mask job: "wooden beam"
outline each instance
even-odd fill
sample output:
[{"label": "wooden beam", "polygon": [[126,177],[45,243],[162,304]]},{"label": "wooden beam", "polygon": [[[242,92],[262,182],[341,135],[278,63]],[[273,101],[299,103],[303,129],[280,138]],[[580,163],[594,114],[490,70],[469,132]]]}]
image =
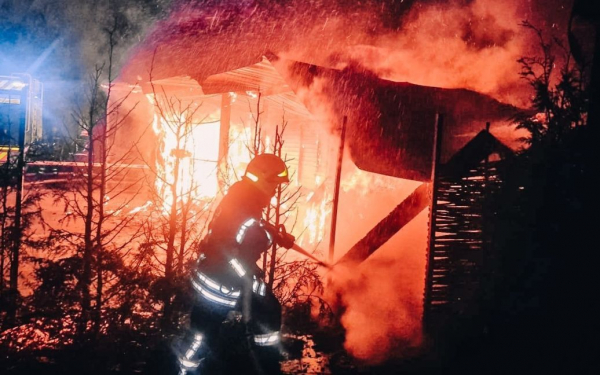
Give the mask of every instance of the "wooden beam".
[{"label": "wooden beam", "polygon": [[401,229],[412,220],[429,205],[430,201],[431,187],[431,183],[423,183],[412,193],[375,226],[342,257],[337,263],[348,262],[361,262],[365,260]]},{"label": "wooden beam", "polygon": [[223,191],[225,184],[225,177],[227,174],[227,170],[229,147],[229,134],[230,128],[231,106],[231,99],[228,93],[222,94],[221,106],[220,127],[218,164],[218,172],[217,177],[220,190]]}]

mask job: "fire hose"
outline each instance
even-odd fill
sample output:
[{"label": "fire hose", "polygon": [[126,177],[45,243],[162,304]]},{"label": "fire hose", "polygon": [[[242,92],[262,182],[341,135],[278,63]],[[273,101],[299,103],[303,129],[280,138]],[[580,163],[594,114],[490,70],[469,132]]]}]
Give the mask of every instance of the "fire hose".
[{"label": "fire hose", "polygon": [[286,232],[285,227],[281,225],[276,226],[267,222],[263,223],[266,228],[275,238],[277,244],[287,249],[293,250],[313,260],[320,266],[330,269],[334,266],[328,263],[321,260],[312,254],[295,243],[295,237],[292,235]]}]

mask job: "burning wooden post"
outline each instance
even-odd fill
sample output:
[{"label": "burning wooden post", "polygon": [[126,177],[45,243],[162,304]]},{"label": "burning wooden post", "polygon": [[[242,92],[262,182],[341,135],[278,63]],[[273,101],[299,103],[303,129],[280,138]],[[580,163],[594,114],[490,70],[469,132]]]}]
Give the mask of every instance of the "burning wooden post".
[{"label": "burning wooden post", "polygon": [[335,184],[334,189],[333,208],[331,222],[331,228],[329,250],[329,263],[333,262],[334,258],[335,242],[336,231],[337,217],[338,206],[339,200],[339,193],[341,174],[345,140],[346,125],[347,121],[347,116],[344,116],[341,129],[340,142],[339,150]]}]

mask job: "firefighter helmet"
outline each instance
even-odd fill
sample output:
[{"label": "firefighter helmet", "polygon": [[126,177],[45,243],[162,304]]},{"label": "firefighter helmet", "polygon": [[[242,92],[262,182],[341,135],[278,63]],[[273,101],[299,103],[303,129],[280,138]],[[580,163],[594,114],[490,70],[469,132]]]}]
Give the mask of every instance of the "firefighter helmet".
[{"label": "firefighter helmet", "polygon": [[276,186],[282,183],[288,183],[289,179],[287,166],[283,160],[274,154],[260,154],[250,161],[243,176],[252,182],[260,189],[269,194],[273,193]]}]

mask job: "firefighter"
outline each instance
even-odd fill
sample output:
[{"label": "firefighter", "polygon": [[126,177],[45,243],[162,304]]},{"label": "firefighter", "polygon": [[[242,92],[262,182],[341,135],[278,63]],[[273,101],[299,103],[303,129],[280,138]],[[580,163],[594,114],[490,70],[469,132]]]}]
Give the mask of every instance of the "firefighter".
[{"label": "firefighter", "polygon": [[[269,204],[279,185],[289,182],[287,165],[274,154],[261,154],[251,160],[241,180],[232,185],[217,208],[208,228],[208,233],[199,245],[199,256],[196,269],[192,273],[191,281],[196,297],[190,320],[190,326],[185,336],[174,348],[181,374],[191,374],[206,366],[207,358],[229,358],[229,362],[241,360],[233,350],[240,342],[227,342],[228,338],[239,341],[239,336],[244,337],[247,342],[242,344],[255,364],[263,358],[278,358],[270,364],[279,368],[278,357],[279,329],[281,322],[281,306],[272,293],[268,291],[263,278],[263,271],[256,265],[262,253],[269,249],[274,242],[287,248],[293,247],[294,237],[286,233],[283,227],[275,228],[262,220],[263,211]],[[236,334],[234,327],[243,327],[244,333]]]}]

